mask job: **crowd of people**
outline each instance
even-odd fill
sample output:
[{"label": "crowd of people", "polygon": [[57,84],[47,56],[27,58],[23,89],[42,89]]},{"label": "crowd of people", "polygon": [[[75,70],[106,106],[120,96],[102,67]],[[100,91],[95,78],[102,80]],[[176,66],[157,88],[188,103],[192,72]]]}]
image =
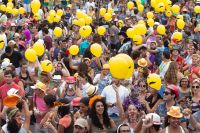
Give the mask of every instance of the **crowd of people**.
[{"label": "crowd of people", "polygon": [[[29,0],[8,1],[3,0],[0,5],[0,54],[1,58],[0,71],[0,133],[109,133],[200,133],[200,10],[199,1],[187,0],[75,0],[47,0],[41,1],[33,0],[35,3]],[[119,78],[116,73],[124,77],[123,72],[126,67],[122,67],[118,70],[118,64],[123,65],[121,62],[116,62],[114,67],[110,60],[120,54],[125,54],[130,57],[132,61],[130,73],[128,78]],[[152,74],[158,75],[162,83],[154,88],[151,84],[157,84],[157,79],[152,79],[155,81],[147,82]],[[81,32],[84,25],[88,25],[91,29],[91,33],[87,35]],[[95,54],[100,49],[90,50],[93,44],[100,47],[101,51],[99,57]],[[54,27],[59,27],[62,31],[59,37]],[[29,55],[30,49],[36,47],[36,57],[33,52]],[[80,14],[87,16],[84,22]],[[128,58],[119,61],[127,63]],[[166,29],[159,30],[161,25]],[[142,27],[134,31],[138,25]],[[55,18],[51,20],[52,13]],[[41,63],[47,62],[46,66]],[[177,20],[181,20],[178,25]],[[98,28],[103,26],[103,30]],[[39,3],[40,7],[35,5]],[[177,12],[177,8],[181,9]]]}]

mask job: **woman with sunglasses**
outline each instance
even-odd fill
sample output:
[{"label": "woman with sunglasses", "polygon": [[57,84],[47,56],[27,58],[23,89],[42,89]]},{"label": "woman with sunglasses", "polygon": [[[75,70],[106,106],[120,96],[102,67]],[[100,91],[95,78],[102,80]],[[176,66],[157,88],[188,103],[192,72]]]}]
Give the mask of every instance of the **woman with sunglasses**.
[{"label": "woman with sunglasses", "polygon": [[200,79],[195,79],[192,83],[192,89],[191,87],[192,97],[192,104],[191,105],[192,113],[194,113],[200,110],[200,103],[199,105],[200,101]]}]

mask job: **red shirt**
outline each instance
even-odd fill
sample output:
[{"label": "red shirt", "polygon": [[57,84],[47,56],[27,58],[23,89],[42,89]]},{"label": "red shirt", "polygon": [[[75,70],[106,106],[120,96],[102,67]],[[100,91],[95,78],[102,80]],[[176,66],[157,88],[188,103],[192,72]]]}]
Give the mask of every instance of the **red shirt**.
[{"label": "red shirt", "polygon": [[[19,80],[20,81],[18,77],[15,77],[13,81],[15,84],[18,84]],[[4,80],[3,79],[0,83],[0,87],[4,85],[5,83],[6,85],[6,81]]]},{"label": "red shirt", "polygon": [[24,90],[19,86],[13,82],[12,84],[8,86],[9,85],[5,84],[4,85],[0,87],[0,99],[5,99],[3,98],[7,97],[7,92],[12,88],[14,88],[18,90],[18,95],[22,97],[24,96]]}]

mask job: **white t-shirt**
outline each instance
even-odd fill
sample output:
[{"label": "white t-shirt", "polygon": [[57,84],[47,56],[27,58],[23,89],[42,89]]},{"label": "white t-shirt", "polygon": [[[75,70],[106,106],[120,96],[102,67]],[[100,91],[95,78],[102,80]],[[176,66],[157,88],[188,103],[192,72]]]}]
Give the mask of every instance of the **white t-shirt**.
[{"label": "white t-shirt", "polygon": [[164,61],[160,64],[159,69],[159,74],[162,79],[164,79],[165,74],[167,71],[171,62],[172,61],[170,61],[166,63]]},{"label": "white t-shirt", "polygon": [[100,79],[101,74],[96,74],[93,80],[93,83],[98,83],[98,82]]},{"label": "white t-shirt", "polygon": [[[113,85],[108,85],[110,86],[106,86],[103,90],[101,94],[101,96],[105,97],[106,99],[106,103],[116,103],[116,93],[113,87],[111,86]],[[123,103],[123,102],[125,99],[129,94],[129,93],[128,89],[121,85],[118,87],[119,95],[120,99],[122,103]]]},{"label": "white t-shirt", "polygon": [[95,2],[89,3],[91,2],[86,2],[85,7],[86,11],[88,12],[90,7],[93,6],[91,7],[95,8]]}]

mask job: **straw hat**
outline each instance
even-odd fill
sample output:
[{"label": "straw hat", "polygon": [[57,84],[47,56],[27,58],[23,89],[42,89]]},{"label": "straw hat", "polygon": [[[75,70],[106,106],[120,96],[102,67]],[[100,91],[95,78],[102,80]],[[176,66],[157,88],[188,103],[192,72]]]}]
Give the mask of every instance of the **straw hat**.
[{"label": "straw hat", "polygon": [[93,86],[94,85],[89,85],[86,90],[86,92],[88,96],[88,97],[92,97],[96,94],[98,90],[97,87]]},{"label": "straw hat", "polygon": [[43,91],[44,93],[46,90],[47,89],[45,84],[40,81],[39,81],[34,85],[36,86],[31,86],[32,89],[39,89]]},{"label": "straw hat", "polygon": [[146,67],[148,64],[146,59],[142,58],[138,60],[138,65],[141,67]]},{"label": "straw hat", "polygon": [[11,107],[15,107],[19,101],[20,99],[21,98],[17,95],[9,95],[11,96],[6,96],[8,97],[4,98],[3,103],[4,106]]},{"label": "straw hat", "polygon": [[104,64],[103,67],[104,70],[109,70],[110,68],[109,64]]},{"label": "straw hat", "polygon": [[167,115],[168,115],[175,118],[179,118],[183,117],[183,114],[181,112],[180,107],[176,106],[172,106],[169,111],[168,113],[167,111]]}]

